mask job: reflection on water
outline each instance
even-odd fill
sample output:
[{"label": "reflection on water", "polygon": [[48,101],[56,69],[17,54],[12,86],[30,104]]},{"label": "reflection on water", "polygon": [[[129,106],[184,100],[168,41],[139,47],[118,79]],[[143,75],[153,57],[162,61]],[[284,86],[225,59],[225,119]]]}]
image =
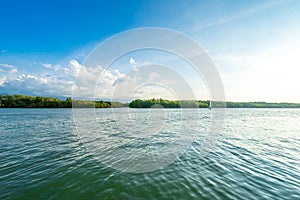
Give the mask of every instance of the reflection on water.
[{"label": "reflection on water", "polygon": [[[300,199],[300,128],[299,124],[300,116],[300,110],[294,109],[227,109],[224,125],[217,145],[209,155],[204,158],[198,156],[210,122],[210,111],[205,109],[198,112],[189,111],[191,115],[199,113],[189,118],[186,114],[185,119],[191,123],[195,119],[200,119],[192,126],[184,126],[189,123],[178,124],[178,118],[182,119],[179,111],[170,109],[160,113],[146,109],[138,111],[125,119],[121,120],[123,111],[116,109],[118,118],[110,114],[112,110],[106,109],[96,110],[97,123],[95,131],[87,134],[87,139],[91,139],[90,135],[103,134],[88,145],[81,134],[76,132],[71,109],[0,109],[0,199],[7,199],[106,199],[130,199],[134,198],[147,199]],[[120,151],[133,155],[158,155],[166,153],[164,147],[185,139],[182,135],[189,136],[190,133],[195,136],[188,139],[189,144],[184,152],[171,163],[156,171],[145,173],[125,173],[109,167],[106,162],[100,162],[98,154],[104,150],[97,145],[103,145],[107,141],[110,145],[103,146],[114,156]],[[137,125],[148,133],[147,137],[136,137]],[[148,118],[149,113],[156,118]],[[98,148],[89,149],[93,145]],[[85,123],[90,127],[95,125]],[[196,125],[198,130],[192,130]],[[134,122],[130,126],[130,119]],[[127,120],[123,125],[122,120]]]}]

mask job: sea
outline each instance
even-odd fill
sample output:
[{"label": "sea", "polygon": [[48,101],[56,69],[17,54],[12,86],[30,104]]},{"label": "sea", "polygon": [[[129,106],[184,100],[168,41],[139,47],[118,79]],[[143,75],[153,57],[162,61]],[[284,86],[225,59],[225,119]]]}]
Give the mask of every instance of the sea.
[{"label": "sea", "polygon": [[140,109],[122,108],[100,109],[36,109],[0,108],[0,199],[131,199],[220,199],[268,199],[273,200],[300,199],[300,109],[261,109],[231,108],[225,109],[222,119],[213,117],[214,109]]}]

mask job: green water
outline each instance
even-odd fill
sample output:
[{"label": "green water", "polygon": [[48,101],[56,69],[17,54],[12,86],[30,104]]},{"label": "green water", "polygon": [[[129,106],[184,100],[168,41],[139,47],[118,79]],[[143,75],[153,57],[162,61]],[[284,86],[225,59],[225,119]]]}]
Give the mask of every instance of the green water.
[{"label": "green water", "polygon": [[[0,109],[0,199],[273,199],[300,199],[300,109],[227,109],[222,131],[219,136],[217,144],[205,158],[199,156],[206,126],[210,119],[210,111],[205,109],[201,110],[201,122],[197,133],[184,153],[172,162],[160,169],[143,173],[125,173],[100,161],[94,151],[90,151],[76,130],[71,109]],[[111,125],[103,126],[108,134],[112,134],[114,138],[124,137],[127,131],[120,132],[119,127]],[[100,109],[97,115],[101,117],[97,120],[106,124],[110,118],[109,109]],[[159,124],[161,120],[158,114],[152,124]],[[116,109],[117,117],[127,114]],[[126,148],[133,148],[139,152],[139,146],[131,146],[127,145]],[[167,142],[171,140],[161,140],[153,145],[163,145],[162,141]],[[167,112],[172,115],[179,111],[174,109]],[[150,111],[146,109],[139,111],[141,115]],[[124,147],[124,143],[117,148]]]}]

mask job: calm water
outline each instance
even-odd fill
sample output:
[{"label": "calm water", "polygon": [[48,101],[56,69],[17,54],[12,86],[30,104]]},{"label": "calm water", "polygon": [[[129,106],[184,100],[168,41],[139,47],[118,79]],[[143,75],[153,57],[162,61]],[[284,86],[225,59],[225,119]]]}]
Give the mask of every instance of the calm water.
[{"label": "calm water", "polygon": [[[200,121],[197,130],[190,130],[187,119],[180,118],[180,110],[169,110],[161,115],[146,109],[136,111],[131,117],[122,109],[115,109],[113,116],[110,109],[100,109],[96,110],[97,122],[97,127],[87,120],[85,125],[96,131],[85,134],[95,137],[94,143],[89,143],[91,138],[81,133],[77,133],[71,109],[0,109],[0,199],[273,199],[300,199],[300,109],[227,109],[222,131],[218,142],[211,152],[204,158],[200,156],[202,144],[210,121],[210,111],[204,109],[199,111],[190,109],[187,113],[193,115],[189,121]],[[154,155],[158,157],[168,150],[175,150],[171,144],[185,139],[190,134],[194,135],[183,143],[186,150],[172,157],[173,161],[157,170],[144,173],[127,173],[116,169],[119,165],[109,164],[115,160],[106,161],[112,155],[116,157],[116,152],[122,152],[129,156],[132,152],[136,155]],[[134,137],[141,130],[146,130],[153,126],[155,134],[150,134],[145,137]],[[178,122],[183,120],[185,125],[176,129]],[[124,119],[126,123],[115,123],[115,119]],[[92,109],[83,110],[88,116]],[[103,133],[103,137],[97,136],[97,132]],[[179,129],[184,137],[176,137],[180,134]],[[108,154],[103,154],[103,149],[107,150]],[[131,124],[133,117],[136,121]],[[129,163],[123,162],[123,166]]]}]

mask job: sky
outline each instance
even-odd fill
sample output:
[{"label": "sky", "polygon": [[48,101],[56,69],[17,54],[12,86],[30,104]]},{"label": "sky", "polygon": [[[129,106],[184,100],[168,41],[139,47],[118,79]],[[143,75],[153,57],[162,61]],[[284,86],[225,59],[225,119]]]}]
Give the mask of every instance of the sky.
[{"label": "sky", "polygon": [[[122,56],[108,68],[100,66],[90,69],[84,65],[84,61],[93,49],[101,42],[114,35],[131,29],[147,27],[157,27],[170,29],[183,33],[198,43],[207,53],[214,63],[222,80],[227,101],[300,102],[300,61],[299,57],[300,49],[300,1],[296,0],[272,1],[263,1],[259,0],[245,1],[230,0],[224,1],[174,0],[149,1],[145,0],[121,1],[96,1],[88,0],[82,1],[30,0],[26,1],[16,0],[0,0],[0,94],[17,94],[51,96],[65,97],[72,96],[74,89],[81,87],[75,84],[79,73],[84,73],[87,78],[95,80],[99,85],[91,90],[100,98],[108,98],[116,88],[123,88],[127,85],[117,85],[127,83],[135,69],[146,70],[145,65],[152,63],[167,65],[184,78],[194,91],[197,99],[210,99],[209,92],[204,79],[195,74],[191,66],[179,59],[165,52],[151,51],[132,52]],[[161,88],[161,93],[157,92],[160,86],[151,87],[148,85],[130,96],[135,98],[138,93],[145,98],[157,97],[169,90],[170,94],[163,97],[175,96],[170,89]],[[166,81],[167,76],[162,75],[157,81]],[[180,84],[179,88],[185,91],[186,84]],[[157,73],[152,73],[150,79],[157,77]],[[151,66],[154,71],[158,66]],[[135,84],[142,84],[141,80]]]}]

